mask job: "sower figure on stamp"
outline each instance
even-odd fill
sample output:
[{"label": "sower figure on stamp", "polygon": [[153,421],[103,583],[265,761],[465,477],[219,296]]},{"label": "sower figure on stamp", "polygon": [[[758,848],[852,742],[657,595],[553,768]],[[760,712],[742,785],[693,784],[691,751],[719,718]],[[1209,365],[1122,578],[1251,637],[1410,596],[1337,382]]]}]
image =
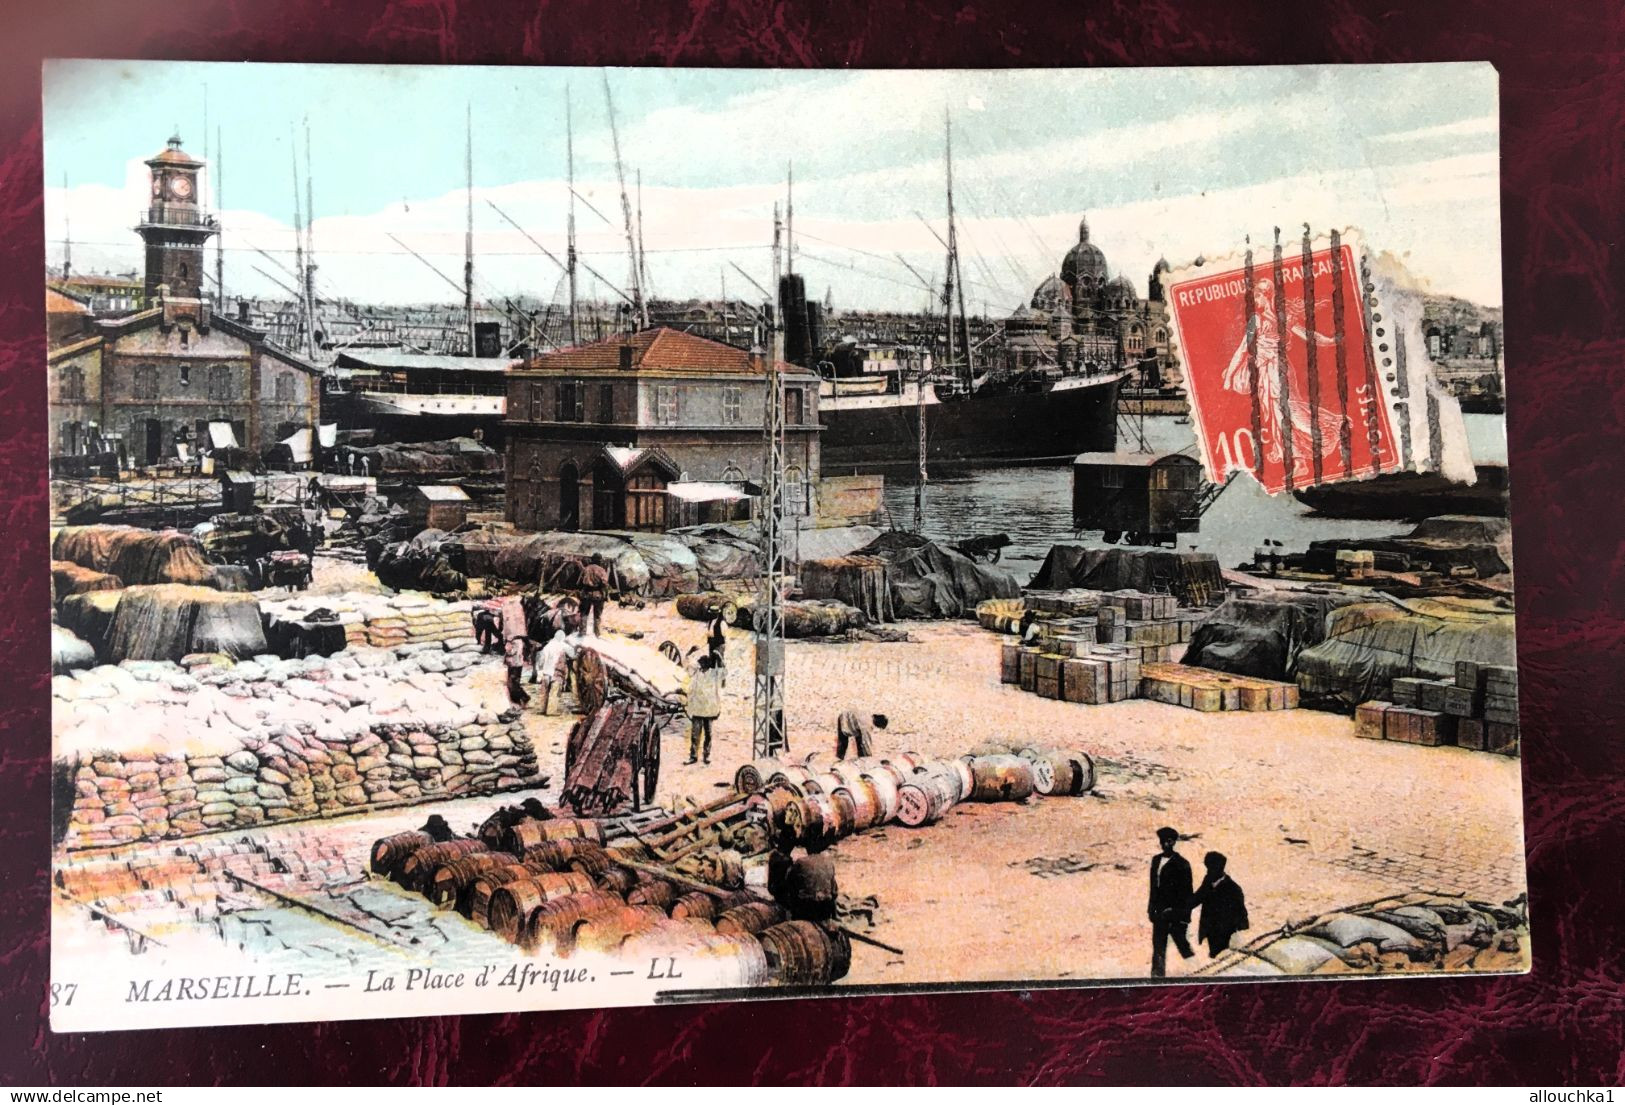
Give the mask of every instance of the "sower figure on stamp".
[{"label": "sower figure on stamp", "polygon": [[885,730],[890,722],[884,714],[871,715],[870,722],[865,722],[857,711],[847,710],[839,716],[837,726],[836,759],[845,760],[850,745],[858,758],[873,756],[872,725],[874,729]]},{"label": "sower figure on stamp", "polygon": [[1151,977],[1164,977],[1166,973],[1166,944],[1171,939],[1182,956],[1188,959],[1194,955],[1187,937],[1187,929],[1191,913],[1192,891],[1192,873],[1189,863],[1174,849],[1180,835],[1173,828],[1165,827],[1156,831],[1162,850],[1151,860],[1148,917],[1152,925],[1152,956]]},{"label": "sower figure on stamp", "polygon": [[1204,857],[1206,876],[1192,899],[1192,905],[1202,907],[1198,928],[1198,940],[1207,944],[1211,958],[1227,949],[1235,933],[1250,928],[1243,890],[1226,872],[1226,856],[1210,850]]}]

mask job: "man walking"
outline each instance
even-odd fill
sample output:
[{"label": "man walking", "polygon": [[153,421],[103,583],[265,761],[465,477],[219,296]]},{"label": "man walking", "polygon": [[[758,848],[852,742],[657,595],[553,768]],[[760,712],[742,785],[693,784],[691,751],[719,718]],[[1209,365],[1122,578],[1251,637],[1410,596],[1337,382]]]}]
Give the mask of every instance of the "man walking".
[{"label": "man walking", "polygon": [[584,633],[593,636],[601,635],[601,622],[610,587],[610,575],[600,554],[593,553],[588,564],[581,569],[579,580]]},{"label": "man walking", "polygon": [[1211,958],[1228,948],[1235,933],[1250,928],[1243,890],[1226,872],[1227,857],[1215,851],[1208,851],[1204,857],[1206,872],[1204,880],[1192,899],[1192,905],[1202,907],[1198,928],[1198,940],[1207,944]]},{"label": "man walking", "polygon": [[561,682],[560,671],[561,665],[574,658],[575,646],[562,631],[554,630],[536,657],[535,673],[540,684],[541,713],[544,717],[548,715],[552,690],[555,684]]},{"label": "man walking", "polygon": [[699,659],[696,671],[690,680],[687,702],[687,711],[691,721],[691,730],[689,756],[686,763],[692,765],[703,754],[704,763],[709,764],[713,721],[720,715],[722,690],[721,671],[710,654],[704,654]]},{"label": "man walking", "polygon": [[871,715],[870,721],[865,723],[856,711],[848,710],[839,715],[837,726],[836,759],[846,760],[849,746],[854,749],[858,758],[873,756],[872,728],[884,731],[890,722],[884,714]]},{"label": "man walking", "polygon": [[503,642],[504,663],[506,668],[508,696],[512,705],[522,707],[529,703],[529,696],[522,688],[521,681],[528,643],[525,619],[521,596],[515,594],[503,598],[500,603],[500,630]]},{"label": "man walking", "polygon": [[1171,939],[1182,956],[1188,959],[1194,955],[1187,937],[1187,928],[1191,914],[1192,876],[1190,865],[1174,848],[1180,836],[1174,828],[1163,827],[1156,832],[1162,850],[1151,860],[1148,917],[1152,925],[1152,956],[1151,977],[1166,977],[1166,944]]}]

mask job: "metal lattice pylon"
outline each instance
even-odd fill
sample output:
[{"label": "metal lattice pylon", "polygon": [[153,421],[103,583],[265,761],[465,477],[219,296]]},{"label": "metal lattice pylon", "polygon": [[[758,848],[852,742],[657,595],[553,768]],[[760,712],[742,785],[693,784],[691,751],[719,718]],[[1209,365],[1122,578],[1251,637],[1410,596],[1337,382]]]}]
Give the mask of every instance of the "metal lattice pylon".
[{"label": "metal lattice pylon", "polygon": [[[758,342],[753,352],[763,370],[765,391],[764,432],[764,457],[760,522],[763,552],[763,575],[755,615],[755,674],[753,727],[753,758],[777,757],[789,750],[784,713],[784,665],[783,598],[786,575],[785,525],[785,437],[783,381],[779,371],[782,343],[780,324],[782,311],[763,311],[767,343]],[[780,272],[778,216],[775,210],[774,287],[779,285]]]}]

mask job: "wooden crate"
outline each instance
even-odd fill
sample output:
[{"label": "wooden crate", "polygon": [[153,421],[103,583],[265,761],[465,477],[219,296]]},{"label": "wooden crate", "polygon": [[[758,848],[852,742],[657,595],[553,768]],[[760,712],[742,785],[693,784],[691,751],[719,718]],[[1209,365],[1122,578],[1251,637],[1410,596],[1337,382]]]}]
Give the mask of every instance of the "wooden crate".
[{"label": "wooden crate", "polygon": [[1453,687],[1453,681],[1449,682],[1438,680],[1424,680],[1419,684],[1417,706],[1421,709],[1433,712],[1444,712],[1446,691]]},{"label": "wooden crate", "polygon": [[1440,746],[1454,743],[1456,718],[1437,712],[1402,706],[1394,706],[1385,714],[1385,739],[1426,746]]},{"label": "wooden crate", "polygon": [[1022,650],[1018,644],[1008,643],[1001,646],[1001,682],[1007,684],[1014,684],[1019,685],[1021,681],[1021,660]]},{"label": "wooden crate", "polygon": [[1482,698],[1477,690],[1453,684],[1446,688],[1441,707],[1443,711],[1459,718],[1471,718],[1479,715],[1482,709]]},{"label": "wooden crate", "polygon": [[1090,658],[1074,658],[1063,661],[1061,679],[1062,697],[1068,701],[1086,704],[1104,704],[1110,701],[1109,668],[1103,661]]},{"label": "wooden crate", "polygon": [[1519,756],[1519,725],[1490,721],[1485,724],[1486,751],[1511,756]]},{"label": "wooden crate", "polygon": [[1458,660],[1455,664],[1455,683],[1460,688],[1472,691],[1482,691],[1483,667],[1474,661],[1464,660]]},{"label": "wooden crate", "polygon": [[1479,718],[1460,718],[1457,722],[1456,737],[1458,746],[1465,748],[1482,751],[1487,749],[1487,723]]},{"label": "wooden crate", "polygon": [[1390,698],[1395,705],[1414,707],[1419,706],[1420,692],[1420,685],[1427,681],[1417,678],[1402,677],[1392,680]]},{"label": "wooden crate", "polygon": [[1018,673],[1020,686],[1025,690],[1031,691],[1035,689],[1037,651],[1023,648],[1020,656]]},{"label": "wooden crate", "polygon": [[1380,740],[1385,739],[1384,717],[1393,704],[1378,700],[1373,700],[1361,704],[1356,707],[1355,717],[1356,723],[1355,735],[1363,739]]},{"label": "wooden crate", "polygon": [[1041,697],[1056,699],[1062,698],[1061,687],[1061,680],[1057,671],[1057,675],[1050,677],[1040,675],[1035,678],[1035,692]]}]

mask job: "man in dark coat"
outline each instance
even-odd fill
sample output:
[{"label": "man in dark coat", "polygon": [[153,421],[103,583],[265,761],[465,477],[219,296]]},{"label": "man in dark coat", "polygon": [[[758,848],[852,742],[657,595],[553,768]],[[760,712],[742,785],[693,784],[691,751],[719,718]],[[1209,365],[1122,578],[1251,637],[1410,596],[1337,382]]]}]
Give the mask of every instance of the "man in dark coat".
[{"label": "man in dark coat", "polygon": [[1212,958],[1227,949],[1234,934],[1250,927],[1243,890],[1237,883],[1226,874],[1226,856],[1210,850],[1204,857],[1206,876],[1192,899],[1192,905],[1202,907],[1198,928],[1198,940],[1207,944]]},{"label": "man in dark coat", "polygon": [[1180,836],[1174,828],[1165,827],[1156,831],[1162,850],[1151,860],[1148,917],[1152,925],[1152,956],[1151,977],[1164,977],[1166,973],[1166,944],[1171,939],[1183,957],[1188,959],[1194,955],[1187,937],[1187,927],[1191,916],[1192,876],[1190,865],[1174,848]]}]

